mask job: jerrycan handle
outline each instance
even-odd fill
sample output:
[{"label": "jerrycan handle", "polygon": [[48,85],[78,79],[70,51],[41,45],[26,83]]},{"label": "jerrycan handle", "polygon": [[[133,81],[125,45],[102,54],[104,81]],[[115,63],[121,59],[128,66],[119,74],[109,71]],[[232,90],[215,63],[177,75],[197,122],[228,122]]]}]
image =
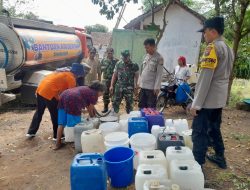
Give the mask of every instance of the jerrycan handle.
[{"label": "jerrycan handle", "polygon": [[147,157],[146,155],[147,159],[154,159],[156,157],[153,155],[147,155]]},{"label": "jerrycan handle", "polygon": [[79,163],[81,161],[90,161],[91,164],[93,164],[93,162],[92,158],[88,157],[86,157],[80,158],[82,157],[78,158],[75,160]]},{"label": "jerrycan handle", "polygon": [[144,169],[143,174],[147,175],[151,175],[152,173],[152,171],[150,170],[145,170]]}]

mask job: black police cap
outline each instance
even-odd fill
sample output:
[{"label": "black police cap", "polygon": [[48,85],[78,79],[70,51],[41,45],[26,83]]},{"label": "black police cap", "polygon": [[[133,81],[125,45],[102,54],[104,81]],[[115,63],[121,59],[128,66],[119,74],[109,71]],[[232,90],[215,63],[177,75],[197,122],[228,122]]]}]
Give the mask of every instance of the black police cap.
[{"label": "black police cap", "polygon": [[199,32],[204,32],[205,30],[205,29],[209,28],[217,30],[218,33],[222,35],[224,32],[224,18],[222,17],[217,16],[219,17],[214,17],[209,19],[204,22],[204,24],[203,28],[198,31]]}]

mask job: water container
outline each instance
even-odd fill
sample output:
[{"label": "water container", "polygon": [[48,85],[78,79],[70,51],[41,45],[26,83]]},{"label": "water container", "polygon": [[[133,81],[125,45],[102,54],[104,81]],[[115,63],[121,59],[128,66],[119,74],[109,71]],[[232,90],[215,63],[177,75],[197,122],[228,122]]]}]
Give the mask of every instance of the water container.
[{"label": "water container", "polygon": [[147,133],[136,133],[138,134],[134,134],[130,139],[130,143],[131,147],[135,152],[134,163],[134,168],[137,169],[138,165],[138,160],[139,152],[145,150],[153,150],[155,149],[156,141],[155,137],[151,134]]},{"label": "water container", "polygon": [[124,132],[127,132],[128,134],[128,119],[120,119],[119,124],[120,126],[120,130]]},{"label": "water container", "polygon": [[132,149],[124,147],[115,147],[105,152],[104,157],[108,174],[110,178],[111,182],[111,186],[115,188],[123,188],[128,186],[133,183],[134,172],[133,171],[133,162],[134,152]]},{"label": "water container", "polygon": [[171,161],[176,160],[194,160],[194,157],[191,149],[187,147],[175,146],[177,147],[171,146],[166,149],[166,158],[168,165],[168,172],[170,172],[169,168]]},{"label": "water container", "polygon": [[174,127],[176,128],[176,132],[180,135],[182,135],[182,132],[188,130],[189,129],[187,120],[185,119],[178,119],[173,121],[174,123]]},{"label": "water container", "polygon": [[106,117],[101,117],[100,120],[101,123],[110,122],[117,122],[118,121],[118,117],[116,116],[108,116]]},{"label": "water container", "polygon": [[165,123],[164,118],[162,114],[162,113],[159,112],[154,109],[152,109],[148,108],[146,112],[145,110],[145,118],[148,120],[149,132],[151,132],[151,129],[153,125],[165,126]]},{"label": "water container", "polygon": [[90,118],[89,117],[88,122],[92,123],[94,128],[97,129],[99,128],[100,122],[99,118]]},{"label": "water container", "polygon": [[129,118],[137,117],[141,117],[141,112],[139,111],[131,111],[129,114]]},{"label": "water container", "polygon": [[170,176],[172,183],[178,184],[179,185],[181,190],[204,190],[204,175],[203,175],[201,167],[196,161],[192,160],[173,160],[170,165]]},{"label": "water container", "polygon": [[167,147],[172,146],[184,146],[184,140],[182,136],[180,136],[177,134],[176,133],[164,132],[165,133],[160,133],[157,140],[158,141],[157,144],[157,149],[160,150],[165,153],[167,148]]},{"label": "water container", "polygon": [[162,165],[151,165],[141,164],[143,165],[139,165],[136,173],[135,180],[135,189],[138,190],[143,190],[144,184],[147,180],[164,180],[168,179],[168,177],[167,173],[166,168],[163,168]]},{"label": "water container", "polygon": [[65,142],[74,142],[74,127],[67,127],[67,125],[64,129],[65,138]]},{"label": "water container", "polygon": [[[148,180],[144,183],[143,190],[172,190],[172,184],[170,180],[164,179],[166,180]],[[181,189],[176,189],[179,190]]]},{"label": "water container", "polygon": [[167,127],[174,127],[174,124],[172,119],[166,119],[165,124]]},{"label": "water container", "polygon": [[[165,129],[166,131],[166,128],[165,127],[161,127],[158,125],[153,125],[151,130],[151,134],[152,134],[155,136],[156,140],[161,132],[162,134]],[[157,141],[156,143],[156,149],[157,147]]]},{"label": "water container", "polygon": [[74,137],[75,151],[79,153],[80,152],[82,152],[81,139],[82,132],[85,131],[90,130],[94,128],[94,126],[92,122],[84,122],[86,123],[81,123],[77,125],[74,128],[73,126],[74,130]]},{"label": "water container", "polygon": [[107,177],[106,170],[104,162],[103,157],[101,154],[93,153],[90,153],[86,154],[77,154],[74,159],[71,165],[70,172],[70,176],[71,190],[80,190],[84,189],[99,190],[106,190],[107,188]]},{"label": "water container", "polygon": [[193,149],[192,134],[192,129],[188,129],[190,130],[183,131],[182,133],[184,140],[185,146],[190,147],[188,148]]},{"label": "water container", "polygon": [[116,147],[120,146],[123,147],[129,147],[129,141],[128,134],[125,132],[115,132],[111,133],[105,136],[105,140],[104,145],[105,143],[106,150]]},{"label": "water container", "polygon": [[122,113],[119,117],[119,120],[128,120],[130,117],[130,115],[125,113],[123,115]]},{"label": "water container", "polygon": [[152,150],[150,151],[140,151],[139,156],[139,165],[142,164],[147,164],[149,165],[154,164],[158,164],[163,166],[163,168],[167,168],[167,162],[166,157],[165,157],[163,152],[159,150]]},{"label": "water container", "polygon": [[106,123],[101,123],[100,127],[99,128],[102,132],[102,134],[104,137],[108,134],[114,132],[119,131],[120,127],[119,129],[119,123],[115,122],[104,122]]},{"label": "water container", "polygon": [[104,144],[104,139],[101,133],[101,130],[94,129],[92,130],[84,131],[81,136],[82,153],[83,152],[87,153],[90,152],[94,152],[103,153],[105,151]]},{"label": "water container", "polygon": [[128,131],[129,137],[130,137],[135,134],[138,133],[147,133],[148,131],[148,123],[146,119],[141,117],[137,117],[135,118],[129,118],[128,123]]}]

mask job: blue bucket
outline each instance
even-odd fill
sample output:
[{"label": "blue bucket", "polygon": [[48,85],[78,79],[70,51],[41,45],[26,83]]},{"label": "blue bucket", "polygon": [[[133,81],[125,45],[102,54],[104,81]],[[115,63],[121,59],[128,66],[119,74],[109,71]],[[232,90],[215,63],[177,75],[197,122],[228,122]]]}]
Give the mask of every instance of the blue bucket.
[{"label": "blue bucket", "polygon": [[106,165],[108,175],[110,178],[112,187],[117,188],[123,188],[128,186],[133,183],[133,176],[134,178],[133,169],[133,162],[134,152],[132,149],[125,147],[116,147],[109,150],[104,154],[104,158]]}]

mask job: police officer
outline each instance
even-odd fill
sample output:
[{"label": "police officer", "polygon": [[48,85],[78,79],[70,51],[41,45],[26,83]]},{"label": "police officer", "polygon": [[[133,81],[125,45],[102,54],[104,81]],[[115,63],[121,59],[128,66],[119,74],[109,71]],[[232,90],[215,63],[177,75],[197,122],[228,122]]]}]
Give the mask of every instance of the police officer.
[{"label": "police officer", "polygon": [[109,92],[111,81],[115,66],[118,61],[118,60],[113,57],[114,52],[113,48],[107,48],[106,54],[107,52],[107,57],[102,60],[101,63],[101,68],[103,75],[103,83],[106,87],[106,89],[103,95],[104,109],[102,112],[105,113],[108,111],[108,106],[110,102],[110,94]]},{"label": "police officer", "polygon": [[113,74],[110,88],[110,92],[112,95],[114,91],[113,106],[114,112],[117,113],[119,112],[119,107],[123,98],[125,98],[126,104],[126,112],[128,113],[133,110],[133,97],[134,91],[137,87],[136,85],[138,81],[139,73],[139,69],[138,65],[132,62],[130,58],[130,54],[129,50],[126,50],[121,53],[122,57],[122,60],[117,63],[114,70],[114,74]]},{"label": "police officer", "polygon": [[159,93],[162,79],[163,69],[163,60],[162,56],[156,51],[155,39],[146,39],[144,42],[144,46],[146,50],[147,53],[144,59],[141,70],[139,82],[139,85],[141,89],[139,95],[139,105],[138,105],[140,109],[149,107],[154,108],[156,107],[156,102],[158,94]]},{"label": "police officer", "polygon": [[204,33],[204,37],[207,44],[208,44],[202,57],[200,66],[201,72],[196,86],[194,99],[190,111],[194,117],[192,125],[193,131],[192,135],[194,156],[197,162],[202,166],[205,162],[205,158],[208,146],[209,136],[213,141],[213,147],[215,151],[215,154],[206,155],[208,159],[223,169],[227,168],[226,160],[224,154],[224,145],[220,127],[221,125],[222,109],[226,104],[228,92],[229,77],[232,70],[234,57],[232,51],[224,41],[222,36],[224,31],[224,21],[223,17],[215,17],[205,21],[204,26],[200,31]]}]

